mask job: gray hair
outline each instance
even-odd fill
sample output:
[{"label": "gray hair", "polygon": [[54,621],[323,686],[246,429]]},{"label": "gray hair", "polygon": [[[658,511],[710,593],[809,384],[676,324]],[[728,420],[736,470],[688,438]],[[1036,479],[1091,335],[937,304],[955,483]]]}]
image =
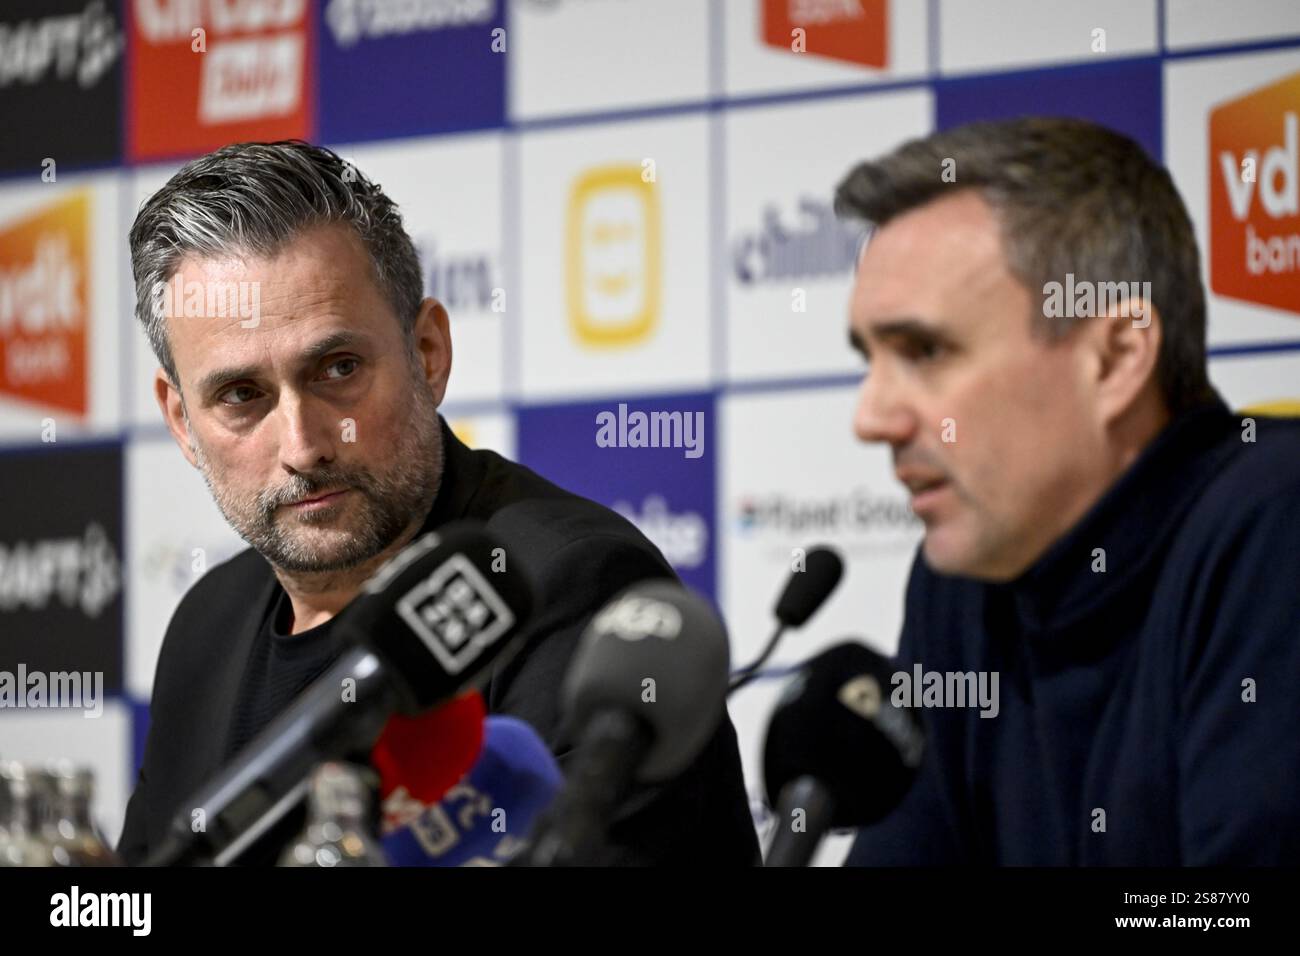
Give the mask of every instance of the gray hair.
[{"label": "gray hair", "polygon": [[[1002,246],[1011,272],[1033,292],[1070,274],[1091,282],[1147,280],[1163,323],[1156,375],[1172,415],[1205,401],[1212,393],[1206,370],[1206,312],[1198,249],[1190,218],[1167,170],[1155,164],[1133,139],[1096,124],[1073,118],[1026,117],[1011,120],[971,123],[905,143],[889,155],[857,165],[837,187],[835,206],[838,215],[865,219],[878,226],[903,213],[959,189],[976,188],[1000,217]],[[1053,338],[1064,335],[1079,319],[1038,314],[1035,327]],[[944,181],[943,170],[952,169],[956,180]]]},{"label": "gray hair", "polygon": [[423,278],[415,246],[404,228],[400,212],[382,189],[330,150],[298,140],[232,144],[189,162],[143,204],[130,231],[129,239],[136,298],[136,312],[157,359],[175,386],[180,384],[166,332],[165,317],[156,291],[170,281],[184,259],[251,255],[271,258],[304,229],[337,222],[355,229],[369,256],[377,283],[409,338],[423,297]]}]

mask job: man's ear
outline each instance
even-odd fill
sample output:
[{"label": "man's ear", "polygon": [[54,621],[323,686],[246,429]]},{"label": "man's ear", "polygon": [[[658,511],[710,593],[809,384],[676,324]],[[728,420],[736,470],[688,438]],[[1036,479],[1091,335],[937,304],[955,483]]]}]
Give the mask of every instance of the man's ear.
[{"label": "man's ear", "polygon": [[1107,425],[1125,416],[1149,392],[1159,393],[1157,370],[1163,335],[1163,320],[1153,304],[1143,298],[1130,298],[1116,304],[1109,315],[1092,320],[1093,326],[1089,331],[1089,340],[1095,356],[1097,412],[1102,424]]},{"label": "man's ear", "polygon": [[432,392],[436,405],[442,404],[451,371],[452,357],[452,344],[447,311],[439,301],[427,296],[422,302],[412,332],[413,344],[416,350],[424,377]]},{"label": "man's ear", "polygon": [[181,393],[178,387],[171,382],[163,368],[159,366],[155,373],[154,388],[155,396],[163,415],[165,423],[182,452],[191,465],[197,468],[197,462],[190,445],[190,436],[182,405]]}]

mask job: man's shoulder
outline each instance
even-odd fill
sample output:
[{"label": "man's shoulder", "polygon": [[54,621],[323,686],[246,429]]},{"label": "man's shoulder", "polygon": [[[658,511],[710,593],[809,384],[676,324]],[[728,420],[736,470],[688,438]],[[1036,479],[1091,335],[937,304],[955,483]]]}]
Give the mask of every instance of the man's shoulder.
[{"label": "man's shoulder", "polygon": [[1247,418],[1243,417],[1242,430],[1225,438],[1223,465],[1197,498],[1184,523],[1181,536],[1184,544],[1205,539],[1222,540],[1273,515],[1294,514],[1300,507],[1300,418]]},{"label": "man's shoulder", "polygon": [[[200,667],[205,653],[220,653],[229,649],[229,632],[238,627],[255,608],[256,600],[272,576],[270,566],[263,557],[250,547],[211,567],[187,590],[173,612],[160,650],[159,673],[185,660]],[[212,640],[212,634],[223,634],[228,639]]]}]

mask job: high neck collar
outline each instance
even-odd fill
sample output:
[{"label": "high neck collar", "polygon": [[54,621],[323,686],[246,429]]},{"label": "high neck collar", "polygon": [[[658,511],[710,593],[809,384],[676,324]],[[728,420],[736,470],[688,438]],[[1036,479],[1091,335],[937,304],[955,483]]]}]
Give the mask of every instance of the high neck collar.
[{"label": "high neck collar", "polygon": [[[1117,596],[1162,550],[1169,535],[1233,449],[1224,439],[1239,424],[1218,394],[1169,422],[1083,517],[1017,578],[1001,588],[1010,595],[1021,623],[1030,633],[1066,628]],[[1098,549],[1104,550],[1104,572],[1100,570]]]}]

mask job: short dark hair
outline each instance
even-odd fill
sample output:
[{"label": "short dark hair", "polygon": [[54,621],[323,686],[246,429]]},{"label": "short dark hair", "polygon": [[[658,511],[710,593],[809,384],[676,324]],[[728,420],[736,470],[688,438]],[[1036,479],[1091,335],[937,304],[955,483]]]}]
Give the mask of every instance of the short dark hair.
[{"label": "short dark hair", "polygon": [[[892,218],[959,189],[976,188],[999,216],[1003,249],[1011,272],[1032,291],[1073,273],[1079,282],[1150,281],[1151,298],[1162,319],[1162,341],[1155,375],[1172,415],[1204,402],[1212,393],[1206,369],[1206,314],[1199,253],[1191,220],[1167,170],[1153,162],[1135,140],[1097,124],[1074,118],[1027,117],[1008,120],[975,122],[907,142],[886,156],[858,164],[838,185],[835,212],[880,226]],[[1039,315],[1037,327],[1053,337],[1063,335],[1079,319]]]},{"label": "short dark hair", "polygon": [[331,150],[298,140],[277,141],[231,144],[189,162],[143,204],[130,231],[129,240],[136,295],[136,312],[159,362],[175,385],[180,385],[167,337],[165,320],[153,291],[170,280],[183,259],[191,255],[210,257],[231,254],[273,255],[305,229],[335,222],[351,228],[360,239],[370,259],[379,288],[395,312],[404,332],[410,337],[423,297],[423,276],[416,250],[396,205],[381,188]]}]

